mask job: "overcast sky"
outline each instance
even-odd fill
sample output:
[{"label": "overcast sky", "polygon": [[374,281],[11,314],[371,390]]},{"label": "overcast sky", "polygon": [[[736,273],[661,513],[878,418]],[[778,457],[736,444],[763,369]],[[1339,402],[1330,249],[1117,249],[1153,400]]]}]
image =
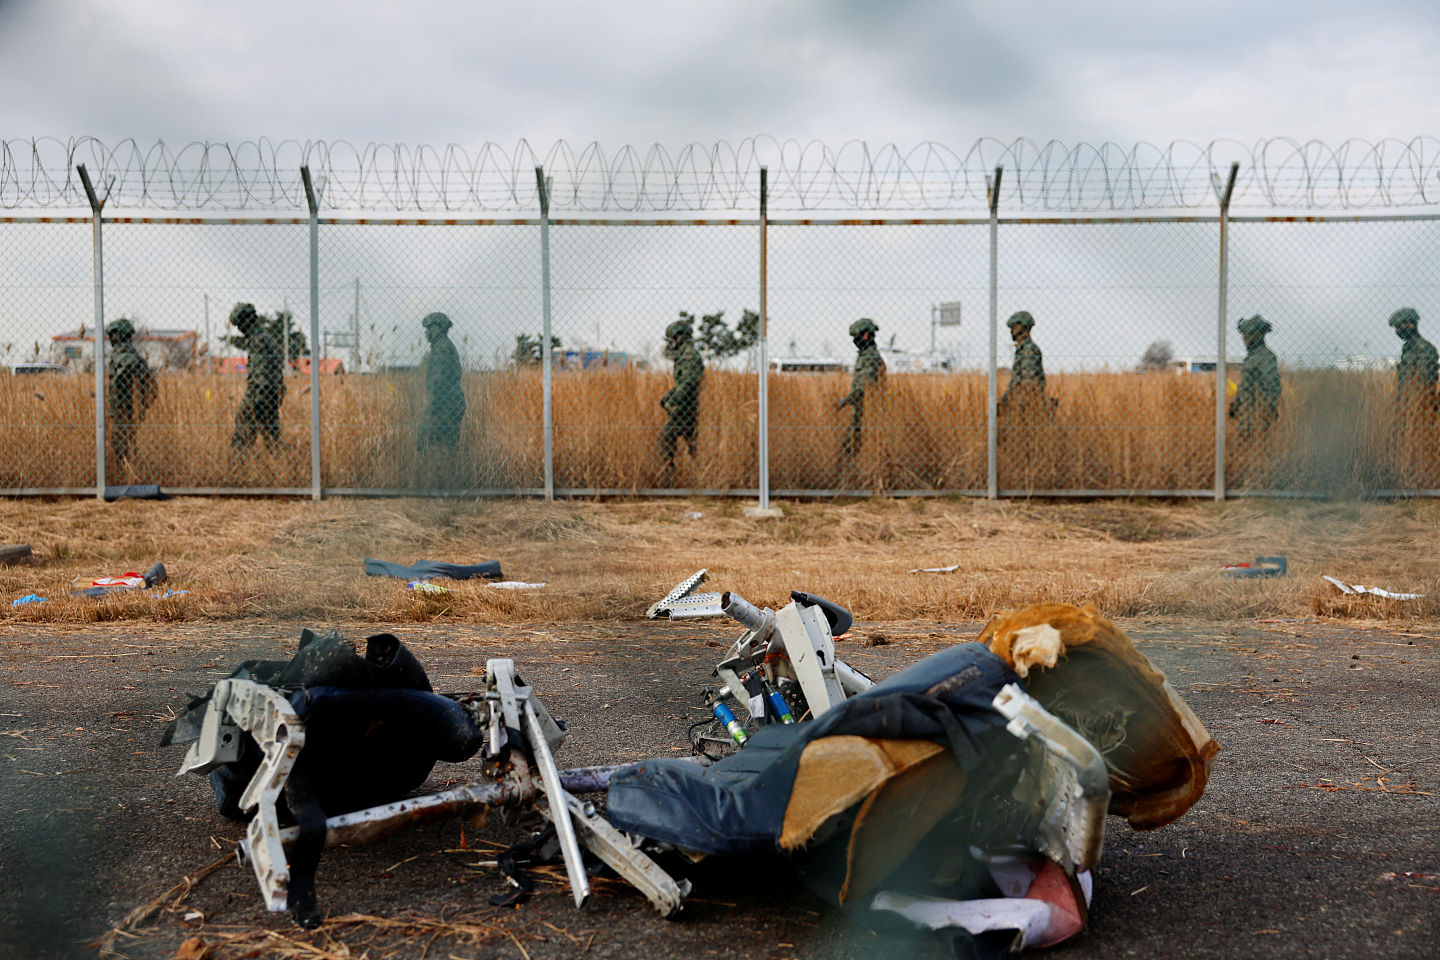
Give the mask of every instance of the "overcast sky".
[{"label": "overcast sky", "polygon": [[1166,143],[1172,140],[1408,138],[1440,132],[1435,115],[1440,79],[1440,7],[1431,0],[1210,2],[1186,5],[1112,0],[981,3],[968,0],[732,0],[726,3],[626,0],[598,2],[369,2],[258,0],[243,4],[170,0],[0,0],[0,136],[9,139],[41,136],[234,141],[258,138],[463,145],[599,141],[605,148],[737,141],[753,135],[911,145],[932,139],[962,150],[979,137]]},{"label": "overcast sky", "polygon": [[[1440,5],[1431,0],[1206,2],[1182,11],[1168,3],[932,0],[732,0],[728,2],[370,2],[252,0],[249,4],[168,0],[0,0],[0,140],[94,136],[111,145],[131,137],[144,149],[155,142],[286,140],[416,145],[513,148],[523,138],[540,157],[559,139],[606,150],[739,143],[749,137],[911,147],[932,140],[963,154],[979,139],[1170,144],[1285,137],[1329,143],[1440,136]],[[781,246],[772,254],[773,318],[779,338],[866,313],[901,332],[900,346],[920,347],[930,339],[929,304],[961,296],[978,305],[986,270],[978,253],[962,284],[944,258],[897,234],[878,249],[819,249],[797,264],[813,271],[787,279]],[[556,239],[559,283],[577,292],[566,341],[654,348],[653,327],[682,308],[738,314],[751,303],[753,237],[745,234],[706,254],[705,296],[673,278],[695,263],[694,250],[658,250],[619,267]],[[197,326],[204,294],[221,302],[247,295],[268,310],[303,302],[308,281],[300,253],[288,269],[213,254],[186,233],[166,256],[113,230],[106,244],[112,308],[160,325]],[[1067,296],[1049,313],[1072,322],[1074,364],[1131,360],[1157,335],[1197,352],[1211,336],[1213,244],[1207,237],[1117,284],[1137,297],[1135,317],[1163,316],[1176,330],[1146,321],[1096,354],[1078,333],[1111,313],[1111,295]],[[29,262],[35,309],[12,304],[26,344],[84,319],[90,279],[87,227],[5,238],[15,263]],[[328,239],[326,325],[346,320],[353,278],[366,278],[361,313],[382,326],[434,309],[434,286],[447,282],[429,260],[411,267],[412,300],[381,303],[379,278],[403,261],[404,244],[349,253],[340,234]],[[1389,301],[1361,306],[1324,291],[1302,311],[1293,297],[1272,309],[1297,352],[1369,353],[1395,344],[1351,329],[1357,309],[1384,317]],[[505,350],[534,306],[517,306],[495,321],[489,288],[477,302],[441,306],[494,328],[465,342],[472,357]],[[1074,240],[1006,263],[1014,308],[1043,301],[1024,264],[1084,264]],[[1290,259],[1345,265],[1356,259],[1342,241],[1320,261],[1308,237],[1287,248]],[[1402,285],[1422,269],[1405,267],[1384,294],[1429,309],[1428,299]],[[890,270],[837,289],[833,277],[864,261]],[[821,309],[809,292],[784,309],[786,282],[802,293],[821,286],[840,299]],[[1243,291],[1248,250],[1238,237],[1230,284]],[[1434,262],[1428,245],[1405,251],[1405,264]],[[933,274],[894,281],[905,264],[926,264]],[[520,264],[494,261],[529,282],[534,254]],[[182,291],[157,281],[165,271],[190,279]],[[1254,254],[1258,275],[1290,276]],[[1058,362],[1066,353],[1062,331],[1046,341]],[[1049,284],[1098,284],[1095,271]],[[1144,244],[1133,251],[1110,259],[1139,267]],[[71,291],[77,301],[58,311],[58,290]],[[403,349],[423,349],[413,323]],[[1367,274],[1345,280],[1345,290],[1364,288]],[[981,350],[977,339],[958,347],[971,359]],[[1388,240],[1376,233],[1372,249],[1391,253]],[[1168,289],[1194,291],[1181,304]]]}]

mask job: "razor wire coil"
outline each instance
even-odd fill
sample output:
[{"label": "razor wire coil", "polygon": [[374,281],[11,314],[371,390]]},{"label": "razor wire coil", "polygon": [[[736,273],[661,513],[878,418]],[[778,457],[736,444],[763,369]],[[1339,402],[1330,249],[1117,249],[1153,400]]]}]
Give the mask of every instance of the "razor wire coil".
[{"label": "razor wire coil", "polygon": [[1274,210],[1359,210],[1427,207],[1440,203],[1440,138],[1327,143],[1274,138],[1247,145],[1234,140],[1133,144],[981,139],[962,152],[932,141],[907,148],[851,140],[839,146],[766,137],[640,150],[628,145],[609,153],[596,141],[579,148],[561,140],[542,152],[523,140],[510,149],[490,142],[478,147],[258,139],[236,143],[197,141],[182,145],[79,138],[12,139],[0,142],[0,209],[88,208],[76,166],[83,163],[112,208],[170,210],[305,210],[307,202],[299,168],[309,166],[326,210],[434,213],[533,211],[538,204],[537,165],[552,179],[551,211],[616,215],[714,211],[754,212],[759,206],[759,168],[769,167],[769,209],[779,212],[859,211],[927,213],[988,211],[987,178],[1003,167],[999,201],[1002,211],[1045,214],[1214,209],[1233,161],[1240,165],[1231,207]]}]

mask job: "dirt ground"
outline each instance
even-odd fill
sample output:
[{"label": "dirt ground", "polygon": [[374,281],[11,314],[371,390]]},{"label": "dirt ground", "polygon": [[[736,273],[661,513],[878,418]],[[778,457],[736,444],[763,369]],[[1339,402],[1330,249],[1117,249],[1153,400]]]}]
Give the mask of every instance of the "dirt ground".
[{"label": "dirt ground", "polygon": [[[0,931],[0,957],[76,957],[139,907],[163,896],[152,916],[113,938],[115,949],[135,958],[311,957],[433,958],[710,957],[944,957],[938,941],[866,933],[810,895],[785,869],[715,869],[698,877],[695,893],[678,920],[660,920],[641,896],[603,881],[587,909],[576,912],[563,885],[548,881],[520,908],[491,908],[488,897],[507,888],[493,865],[495,849],[521,835],[497,822],[463,840],[457,821],[420,826],[367,847],[327,850],[318,874],[324,925],[309,934],[264,909],[248,869],[228,862],[194,884],[182,883],[233,850],[242,830],[218,815],[203,777],[174,778],[184,749],[156,747],[168,717],[243,659],[290,655],[299,623],[6,623],[0,630]],[[1068,960],[1123,957],[1434,958],[1440,929],[1440,627],[1297,617],[1262,621],[1128,620],[1122,623],[1222,745],[1206,797],[1179,822],[1145,834],[1111,817],[1088,930],[1050,955]],[[568,767],[684,753],[688,722],[703,715],[699,693],[733,626],[638,622],[559,626],[424,623],[398,626],[441,691],[473,689],[488,657],[509,655],[572,734],[557,758]],[[860,622],[838,653],[876,678],[978,631],[978,623]],[[466,777],[465,768],[441,764],[427,787]],[[352,622],[341,631],[360,638],[380,625]]]}]

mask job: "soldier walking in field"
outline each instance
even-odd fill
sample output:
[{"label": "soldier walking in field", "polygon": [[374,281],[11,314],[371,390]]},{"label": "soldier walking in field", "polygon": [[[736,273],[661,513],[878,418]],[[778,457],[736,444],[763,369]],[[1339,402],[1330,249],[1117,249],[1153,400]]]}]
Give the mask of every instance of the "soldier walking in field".
[{"label": "soldier walking in field", "polygon": [[110,401],[110,412],[113,422],[111,437],[112,452],[118,462],[128,460],[134,439],[136,425],[143,419],[157,392],[154,376],[146,360],[133,344],[134,328],[129,318],[120,318],[108,325],[105,332],[111,348],[107,367]]},{"label": "soldier walking in field", "polygon": [[683,437],[686,441],[691,457],[695,456],[695,441],[698,418],[698,401],[704,369],[703,359],[693,341],[692,321],[682,319],[671,323],[665,330],[666,344],[663,354],[674,362],[674,385],[660,398],[660,405],[670,416],[660,435],[661,450],[667,461],[667,470],[673,467],[678,440]]},{"label": "soldier walking in field", "polygon": [[1241,370],[1241,381],[1228,409],[1229,418],[1238,421],[1239,437],[1243,440],[1268,431],[1277,419],[1281,393],[1281,385],[1276,355],[1265,345],[1265,336],[1273,327],[1259,315],[1240,319],[1236,326],[1248,351]]},{"label": "soldier walking in field", "polygon": [[849,333],[858,351],[853,373],[851,391],[837,402],[836,411],[852,406],[851,423],[849,431],[842,442],[841,456],[849,460],[858,454],[861,446],[865,395],[869,389],[882,385],[886,367],[874,339],[879,327],[870,318],[861,318],[850,325]]},{"label": "soldier walking in field", "polygon": [[466,401],[462,386],[462,370],[458,351],[447,334],[452,324],[446,313],[434,312],[423,318],[422,324],[430,349],[423,362],[427,400],[426,414],[420,430],[417,445],[422,451],[428,447],[454,448],[457,444],[466,408]]},{"label": "soldier walking in field", "polygon": [[1437,440],[1435,417],[1440,400],[1436,393],[1437,377],[1440,373],[1440,359],[1435,346],[1418,333],[1418,312],[1406,306],[1396,311],[1389,317],[1389,324],[1404,342],[1397,367],[1396,411],[1392,436],[1392,465],[1396,473],[1396,482],[1403,486],[1434,486]]},{"label": "soldier walking in field", "polygon": [[1418,314],[1413,308],[1407,307],[1395,311],[1389,318],[1389,324],[1404,342],[1397,368],[1397,406],[1403,413],[1424,409],[1433,411],[1437,405],[1437,377],[1440,373],[1440,359],[1435,346],[1418,334]]},{"label": "soldier walking in field", "polygon": [[282,348],[258,316],[251,303],[237,303],[230,314],[230,323],[237,327],[244,337],[247,354],[246,387],[236,418],[231,444],[233,449],[248,449],[254,441],[257,433],[263,434],[270,446],[282,446],[279,419],[280,407],[286,391]]},{"label": "soldier walking in field", "polygon": [[1006,322],[1015,346],[1008,386],[998,403],[1000,413],[1009,413],[1022,420],[1034,420],[1041,416],[1051,416],[1058,400],[1047,398],[1045,393],[1046,383],[1042,352],[1031,336],[1035,321],[1030,313],[1022,310],[1011,315]]}]

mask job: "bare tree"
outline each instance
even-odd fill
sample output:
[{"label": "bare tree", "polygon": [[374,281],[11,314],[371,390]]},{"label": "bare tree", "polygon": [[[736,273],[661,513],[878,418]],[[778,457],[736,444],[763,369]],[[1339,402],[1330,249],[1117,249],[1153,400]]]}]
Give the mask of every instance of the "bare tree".
[{"label": "bare tree", "polygon": [[1140,360],[1139,368],[1143,372],[1148,372],[1168,369],[1174,358],[1174,347],[1168,340],[1153,341],[1145,350]]}]

